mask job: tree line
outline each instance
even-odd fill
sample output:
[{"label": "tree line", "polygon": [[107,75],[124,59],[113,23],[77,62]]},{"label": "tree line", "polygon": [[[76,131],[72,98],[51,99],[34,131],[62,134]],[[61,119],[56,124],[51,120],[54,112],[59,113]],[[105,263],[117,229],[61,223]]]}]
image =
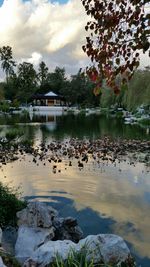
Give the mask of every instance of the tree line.
[{"label": "tree line", "polygon": [[113,104],[131,110],[143,104],[150,105],[150,68],[148,67],[142,70],[137,70],[128,85],[124,85],[119,95],[115,95],[113,91],[108,87],[106,83],[103,83],[102,91],[99,96],[95,96],[93,90],[95,86],[94,84],[87,75],[83,75],[81,69],[79,70],[77,74],[68,78],[66,74],[65,68],[56,67],[53,72],[50,72],[44,61],[39,64],[37,72],[32,64],[28,62],[24,62],[17,64],[12,55],[12,51],[11,47],[8,46],[0,48],[0,61],[2,70],[6,73],[6,78],[4,82],[0,82],[0,100],[5,99],[10,100],[14,103],[30,103],[33,95],[36,94],[44,94],[50,91],[52,91],[64,97],[67,105],[76,105],[80,107],[93,107],[100,106],[110,108]]},{"label": "tree line", "polygon": [[82,74],[80,69],[77,74],[72,76],[68,78],[66,74],[65,68],[56,67],[54,71],[50,72],[45,62],[41,61],[36,71],[32,63],[27,62],[23,62],[18,64],[13,58],[12,52],[12,48],[9,46],[3,46],[0,50],[0,59],[1,67],[6,76],[5,81],[0,83],[0,99],[7,99],[13,102],[26,103],[30,103],[33,95],[38,93],[43,94],[52,91],[64,97],[68,105],[89,106],[95,106],[99,105],[99,99],[94,95],[92,90],[93,84],[87,76],[83,75]]}]

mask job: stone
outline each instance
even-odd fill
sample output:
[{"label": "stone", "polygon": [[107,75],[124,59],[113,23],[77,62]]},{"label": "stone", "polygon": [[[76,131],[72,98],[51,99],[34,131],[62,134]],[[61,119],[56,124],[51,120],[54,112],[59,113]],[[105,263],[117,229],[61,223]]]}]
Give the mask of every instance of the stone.
[{"label": "stone", "polygon": [[37,266],[37,265],[41,267],[47,266],[49,264],[53,263],[55,260],[56,255],[59,255],[63,260],[67,259],[69,253],[71,248],[74,249],[76,245],[76,244],[69,240],[65,240],[63,241],[50,241],[48,242],[44,245],[38,248],[32,256],[32,257],[25,262],[23,266],[26,267]]},{"label": "stone", "polygon": [[63,224],[64,226],[73,227],[77,226],[77,220],[75,218],[71,217],[68,217],[64,219]]},{"label": "stone", "polygon": [[71,250],[78,252],[82,252],[85,248],[87,260],[94,260],[94,263],[97,264],[103,261],[104,263],[111,264],[111,263],[116,264],[126,261],[130,255],[130,252],[126,244],[122,238],[116,235],[106,234],[100,234],[98,235],[91,235],[82,240],[77,244],[73,243],[73,242],[68,240],[60,241],[50,241],[43,245],[38,248],[27,261],[22,265],[25,267],[30,267],[34,266],[43,267],[50,266],[54,263],[56,255],[62,258],[62,260],[66,260]]},{"label": "stone", "polygon": [[82,250],[80,249],[87,246],[88,250],[87,251],[87,259],[94,259],[94,263],[100,263],[98,262],[102,261],[105,263],[112,263],[123,262],[127,259],[130,254],[130,251],[127,246],[123,239],[119,236],[111,234],[101,234],[97,235],[90,235],[83,239],[77,244],[76,249],[78,251]]},{"label": "stone", "polygon": [[58,214],[56,210],[49,206],[44,203],[38,202],[30,202],[25,209],[21,210],[22,211],[17,212],[18,223],[19,227],[21,225],[25,225],[31,227],[37,227],[48,228],[52,226],[52,221],[57,214]]},{"label": "stone", "polygon": [[42,245],[49,241],[53,239],[55,235],[54,230],[56,230],[52,227],[48,229],[46,227],[45,229],[41,228],[33,228],[22,225],[21,227],[20,225],[18,232],[18,236],[17,241],[15,247],[15,255],[19,262],[23,262],[32,255],[35,250]]},{"label": "stone", "polygon": [[53,221],[53,226],[54,226],[56,230],[55,233],[55,240],[70,240],[76,243],[82,238],[83,238],[83,233],[80,227],[79,227],[76,219],[72,217],[63,218],[55,217]]},{"label": "stone", "polygon": [[1,247],[2,239],[2,229],[0,227],[0,245]]},{"label": "stone", "polygon": [[9,226],[3,229],[2,244],[3,249],[9,253],[13,255],[14,255],[14,249],[17,238],[17,229],[15,227]]},{"label": "stone", "polygon": [[0,267],[6,267],[6,264],[5,266],[1,257],[0,258]]}]

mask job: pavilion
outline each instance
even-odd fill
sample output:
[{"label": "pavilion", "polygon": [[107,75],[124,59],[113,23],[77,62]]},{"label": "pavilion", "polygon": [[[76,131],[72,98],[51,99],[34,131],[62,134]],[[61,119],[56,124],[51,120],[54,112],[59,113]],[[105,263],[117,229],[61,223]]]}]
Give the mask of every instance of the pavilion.
[{"label": "pavilion", "polygon": [[64,99],[63,97],[58,95],[51,91],[45,94],[37,94],[32,97],[33,102],[34,106],[64,106],[65,102],[64,103]]}]

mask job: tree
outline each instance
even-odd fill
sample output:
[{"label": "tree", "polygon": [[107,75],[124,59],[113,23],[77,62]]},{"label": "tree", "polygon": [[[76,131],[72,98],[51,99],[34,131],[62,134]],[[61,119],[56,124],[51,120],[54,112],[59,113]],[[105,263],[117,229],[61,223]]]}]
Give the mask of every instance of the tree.
[{"label": "tree", "polygon": [[76,105],[84,107],[89,106],[94,106],[99,105],[99,99],[94,96],[92,92],[93,83],[91,82],[87,76],[83,76],[81,72],[81,70],[79,70],[77,74],[72,76],[71,75],[71,79],[66,81],[64,84],[62,91],[61,91],[63,96],[64,96],[69,105]]},{"label": "tree", "polygon": [[42,61],[39,65],[39,70],[38,68],[39,73],[38,71],[38,76],[40,83],[40,87],[41,87],[46,83],[48,75],[48,68],[45,63],[45,62]]},{"label": "tree", "polygon": [[37,75],[35,70],[33,66],[33,64],[27,62],[23,62],[18,65],[18,74],[17,78],[18,86],[18,91],[17,95],[20,101],[21,100],[23,102],[27,102],[36,90],[37,84]]},{"label": "tree", "polygon": [[4,47],[0,48],[0,59],[2,63],[1,64],[3,71],[5,71],[6,77],[6,81],[8,84],[8,80],[10,74],[11,76],[14,72],[13,68],[17,65],[16,64],[14,60],[13,61],[12,52],[12,48],[9,46],[2,46]]},{"label": "tree", "polygon": [[[93,63],[93,67],[87,68],[87,73],[91,79],[96,83],[95,94],[99,94],[104,79],[108,86],[112,88],[115,93],[118,94],[122,85],[128,82],[139,65],[139,53],[140,49],[144,53],[149,50],[150,45],[149,41],[150,31],[150,14],[146,13],[146,7],[150,0],[80,0],[85,8],[86,12],[91,18],[91,20],[87,22],[85,29],[89,32],[89,36],[86,37],[86,43],[83,47],[84,52],[88,55]],[[121,83],[117,84],[116,78],[119,74],[121,77]]]},{"label": "tree", "polygon": [[66,81],[66,78],[65,69],[63,68],[56,67],[54,71],[55,72],[49,73],[48,78],[48,83],[50,87],[50,91],[51,90],[58,94],[61,94],[61,92]]}]

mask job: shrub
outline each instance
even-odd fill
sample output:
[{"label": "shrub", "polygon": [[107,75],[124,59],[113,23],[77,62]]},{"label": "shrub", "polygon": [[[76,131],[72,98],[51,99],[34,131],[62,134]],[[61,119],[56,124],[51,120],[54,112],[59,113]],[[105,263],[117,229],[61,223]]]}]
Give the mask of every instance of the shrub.
[{"label": "shrub", "polygon": [[6,185],[3,185],[0,181],[0,227],[2,227],[2,228],[8,225],[16,226],[17,221],[16,218],[16,212],[17,212],[25,207],[26,207],[26,202],[19,199],[20,194],[19,189],[20,188],[16,189],[11,188]]}]

